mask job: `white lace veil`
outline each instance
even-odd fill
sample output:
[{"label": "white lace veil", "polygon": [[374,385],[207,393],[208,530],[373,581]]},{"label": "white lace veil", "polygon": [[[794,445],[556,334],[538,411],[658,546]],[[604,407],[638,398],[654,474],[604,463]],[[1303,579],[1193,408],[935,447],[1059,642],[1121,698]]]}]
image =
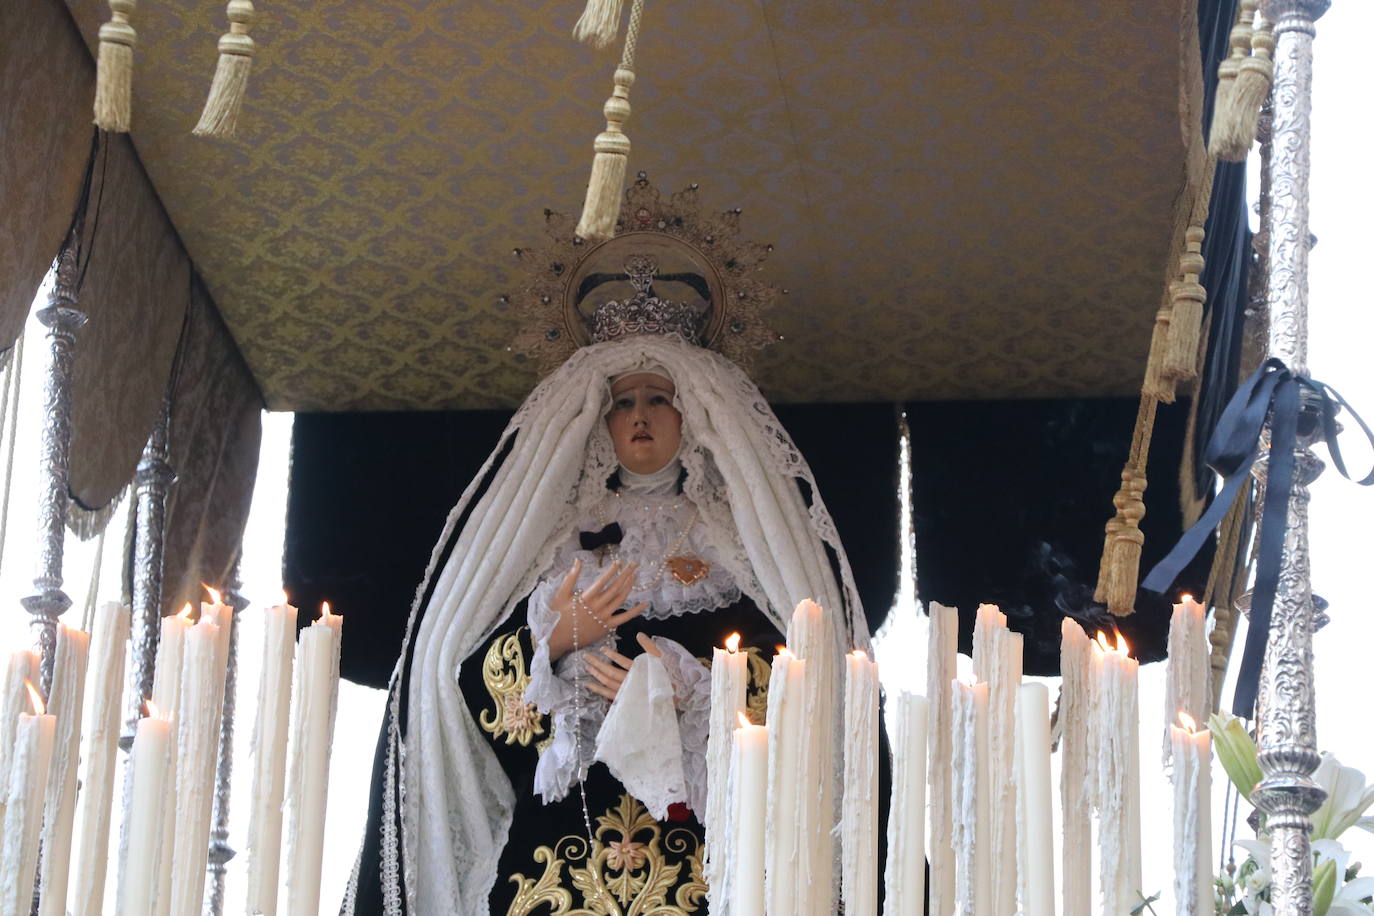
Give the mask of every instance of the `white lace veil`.
[{"label": "white lace veil", "polygon": [[[566,538],[577,510],[600,499],[617,464],[604,418],[609,406],[609,377],[654,364],[668,369],[675,383],[685,433],[680,458],[688,472],[683,491],[698,507],[707,537],[745,594],[785,633],[785,617],[799,600],[810,597],[834,612],[836,651],[869,647],[869,637],[847,559],[807,464],[751,380],[724,356],[671,338],[642,336],[582,348],[536,388],[512,419],[486,464],[451,512],[411,611],[401,660],[392,679],[383,807],[381,879],[385,912],[484,914],[510,824],[514,795],[509,781],[469,713],[457,679],[459,667],[499,626],[549,569],[557,543]],[[405,740],[399,728],[402,686],[407,684]],[[441,569],[435,569],[450,542],[454,543]]]}]

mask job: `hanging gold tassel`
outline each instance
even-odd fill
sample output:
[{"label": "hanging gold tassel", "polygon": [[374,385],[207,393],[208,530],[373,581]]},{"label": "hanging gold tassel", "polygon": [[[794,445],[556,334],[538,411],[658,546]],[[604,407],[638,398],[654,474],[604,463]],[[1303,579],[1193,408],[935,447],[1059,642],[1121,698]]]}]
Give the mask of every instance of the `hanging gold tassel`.
[{"label": "hanging gold tassel", "polygon": [[1173,380],[1164,373],[1165,354],[1168,348],[1172,321],[1172,302],[1165,302],[1157,312],[1151,339],[1144,378],[1141,389],[1142,396],[1164,403],[1173,403],[1175,399],[1175,385]]},{"label": "hanging gold tassel", "polygon": [[[623,197],[624,184],[631,144],[621,127],[630,116],[629,91],[635,81],[634,58],[642,16],[643,0],[633,0],[622,60],[613,77],[614,90],[602,109],[607,121],[606,129],[594,141],[594,160],[583,209],[575,234],[588,241],[603,241],[614,235]],[[592,0],[587,12],[598,1]]]},{"label": "hanging gold tassel", "polygon": [[255,16],[252,0],[230,0],[227,7],[227,17],[230,22],[230,31],[221,36],[218,43],[219,56],[210,92],[200,119],[192,133],[197,136],[230,137],[234,134],[245,94],[253,57],[256,50],[255,43],[248,33]]},{"label": "hanging gold tassel", "polygon": [[99,28],[96,89],[94,104],[94,123],[102,130],[124,133],[129,131],[131,124],[131,102],[133,51],[138,36],[128,19],[136,8],[135,0],[108,0],[112,18]]},{"label": "hanging gold tassel", "polygon": [[1143,498],[1147,483],[1144,473],[1128,466],[1122,473],[1122,486],[1114,499],[1122,525],[1109,537],[1107,550],[1108,562],[1105,574],[1105,603],[1110,614],[1124,616],[1133,613],[1139,578],[1139,566],[1145,536],[1138,525],[1145,514]]},{"label": "hanging gold tassel", "polygon": [[1169,323],[1169,338],[1162,366],[1163,376],[1177,381],[1187,381],[1197,378],[1197,360],[1201,326],[1206,292],[1198,281],[1205,263],[1200,250],[1206,233],[1200,226],[1190,226],[1186,232],[1185,251],[1180,259],[1182,280],[1171,285],[1172,308]]},{"label": "hanging gold tassel", "polygon": [[1102,555],[1099,566],[1099,573],[1094,595],[1094,601],[1106,605],[1114,549],[1115,537],[1125,523],[1119,508],[1116,513],[1105,525],[1105,534]]},{"label": "hanging gold tassel", "polygon": [[1237,82],[1243,66],[1250,57],[1254,19],[1259,0],[1241,0],[1237,18],[1229,37],[1231,53],[1220,65],[1218,71],[1218,83],[1214,99],[1212,121],[1209,133],[1208,148],[1212,156],[1230,161],[1243,158],[1248,154],[1249,142],[1238,152],[1236,145],[1242,133],[1239,128],[1244,116],[1238,107]]},{"label": "hanging gold tassel", "polygon": [[1243,161],[1256,141],[1260,110],[1271,89],[1273,74],[1272,56],[1275,44],[1270,24],[1264,23],[1253,31],[1251,40],[1254,53],[1243,61],[1237,74],[1232,95],[1232,115],[1227,120],[1223,134],[1217,141],[1215,147],[1217,157],[1229,161]]},{"label": "hanging gold tassel", "polygon": [[621,0],[588,0],[587,5],[574,28],[574,39],[603,49],[613,41],[618,33],[622,10]]}]

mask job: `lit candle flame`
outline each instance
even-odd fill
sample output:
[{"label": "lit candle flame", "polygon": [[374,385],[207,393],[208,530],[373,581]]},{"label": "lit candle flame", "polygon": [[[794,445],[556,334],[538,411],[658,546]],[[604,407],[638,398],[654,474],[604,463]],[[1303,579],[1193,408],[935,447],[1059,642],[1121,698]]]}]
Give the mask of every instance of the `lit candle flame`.
[{"label": "lit candle flame", "polygon": [[1184,592],[1180,597],[1180,602],[1186,604],[1192,603],[1196,603],[1195,600],[1191,594]]},{"label": "lit candle flame", "polygon": [[326,622],[331,615],[331,607],[328,601],[323,601],[321,604],[321,608],[320,615],[318,619],[323,622]]},{"label": "lit candle flame", "polygon": [[210,597],[212,604],[217,605],[223,604],[222,593],[202,582],[202,586]]},{"label": "lit candle flame", "polygon": [[740,728],[752,726],[752,722],[747,718],[743,711],[737,711],[737,715]]},{"label": "lit candle flame", "polygon": [[737,654],[742,636],[738,633],[733,633],[725,639],[725,646],[728,652]]},{"label": "lit candle flame", "polygon": [[777,656],[791,659],[795,659],[797,657],[784,645],[779,645],[777,648]]},{"label": "lit candle flame", "polygon": [[162,712],[150,697],[145,700],[145,708],[147,717],[152,718],[162,718]]},{"label": "lit candle flame", "polygon": [[1178,720],[1181,726],[1191,733],[1198,732],[1196,720],[1186,712],[1180,711],[1178,714]]},{"label": "lit candle flame", "polygon": [[277,606],[285,607],[289,606],[289,597],[286,591],[284,589],[280,591],[280,599]]},{"label": "lit candle flame", "polygon": [[188,601],[179,612],[174,616],[178,618],[189,621],[193,610],[192,604]]},{"label": "lit candle flame", "polygon": [[866,661],[868,660],[868,656],[863,650],[855,649],[850,653],[851,657],[861,660]]},{"label": "lit candle flame", "polygon": [[1099,647],[1103,652],[1110,653],[1114,651],[1113,646],[1109,644],[1104,631],[1098,631],[1095,638]]},{"label": "lit candle flame", "polygon": [[1128,643],[1124,636],[1118,631],[1116,634],[1116,652],[1123,657],[1129,657],[1130,648]]},{"label": "lit candle flame", "polygon": [[45,704],[39,692],[36,688],[29,680],[25,679],[25,686],[28,691],[35,716],[44,716],[46,709]]}]

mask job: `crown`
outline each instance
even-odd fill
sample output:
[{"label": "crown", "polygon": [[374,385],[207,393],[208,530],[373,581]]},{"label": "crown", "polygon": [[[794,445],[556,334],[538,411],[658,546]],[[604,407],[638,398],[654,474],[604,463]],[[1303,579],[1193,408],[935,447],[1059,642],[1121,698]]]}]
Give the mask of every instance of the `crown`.
[{"label": "crown", "polygon": [[621,301],[611,300],[596,307],[589,323],[592,341],[605,342],[636,334],[676,335],[688,343],[701,346],[706,314],[704,306],[657,297],[653,291],[653,282],[658,270],[657,259],[649,255],[631,255],[625,262],[626,277],[635,289],[633,297]]},{"label": "crown", "polygon": [[[545,245],[514,250],[524,278],[517,292],[500,297],[500,308],[511,312],[522,328],[508,349],[536,361],[542,371],[551,371],[581,346],[643,334],[670,335],[717,351],[746,367],[751,354],[779,339],[763,319],[781,291],[757,275],[773,246],[740,238],[740,209],[702,213],[695,184],[677,194],[662,194],[641,171],[626,191],[614,237],[597,244],[575,236],[576,218],[545,209]],[[678,283],[691,288],[697,294],[674,298]],[[607,300],[595,302],[597,291],[605,289]]]}]

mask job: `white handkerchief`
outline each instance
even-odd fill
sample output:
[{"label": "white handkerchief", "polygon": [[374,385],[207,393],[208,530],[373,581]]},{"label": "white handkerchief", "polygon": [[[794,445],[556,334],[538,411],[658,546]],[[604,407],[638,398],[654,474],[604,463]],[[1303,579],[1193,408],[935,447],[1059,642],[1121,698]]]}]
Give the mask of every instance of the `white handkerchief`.
[{"label": "white handkerchief", "polygon": [[611,772],[634,797],[641,801],[656,819],[665,820],[670,803],[686,802],[687,795],[682,760],[682,750],[671,680],[661,659],[646,652],[635,659],[608,712],[597,737],[595,759],[604,762]]}]

